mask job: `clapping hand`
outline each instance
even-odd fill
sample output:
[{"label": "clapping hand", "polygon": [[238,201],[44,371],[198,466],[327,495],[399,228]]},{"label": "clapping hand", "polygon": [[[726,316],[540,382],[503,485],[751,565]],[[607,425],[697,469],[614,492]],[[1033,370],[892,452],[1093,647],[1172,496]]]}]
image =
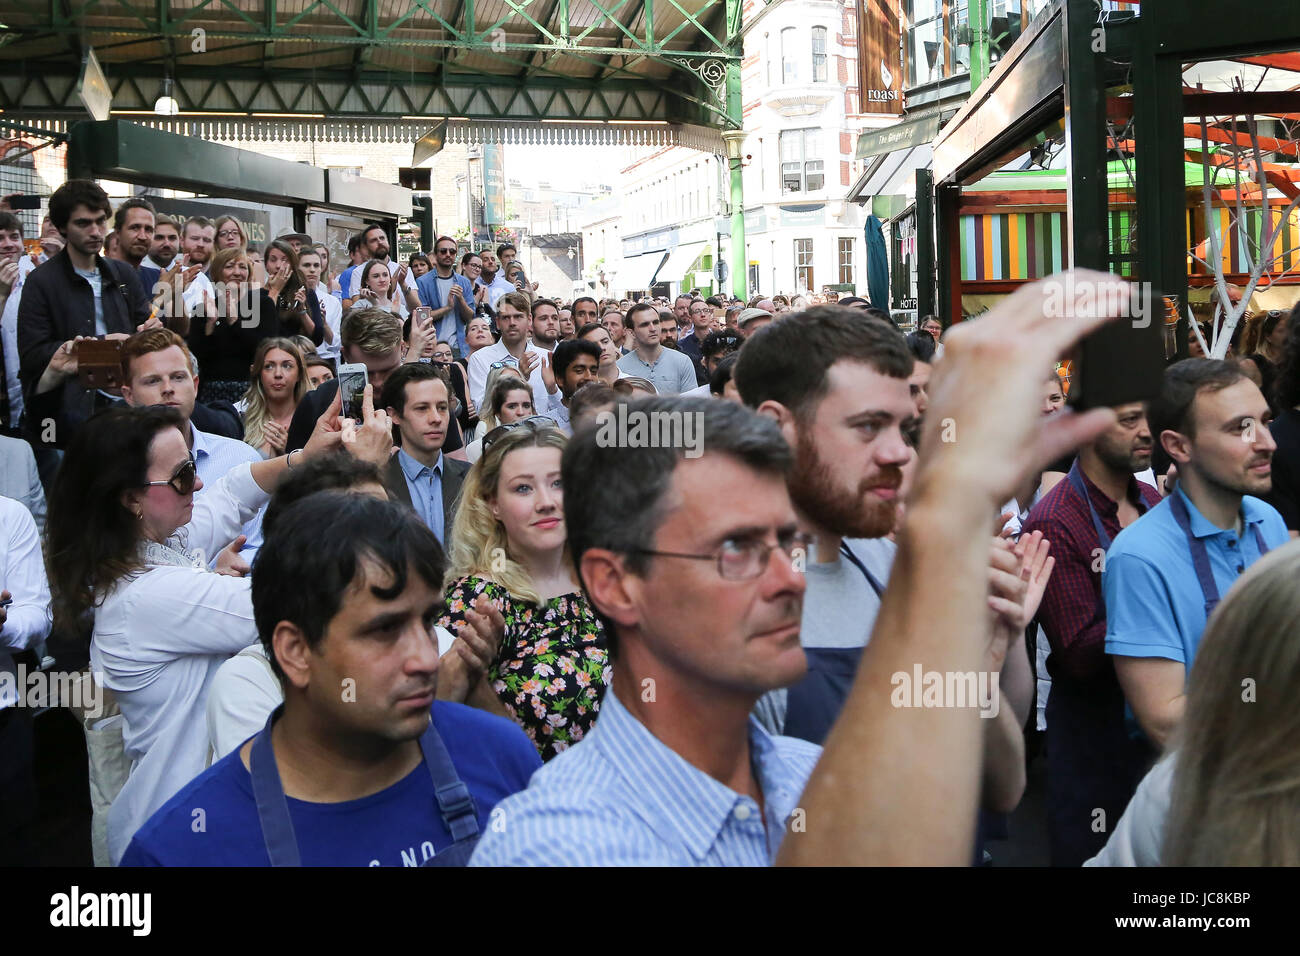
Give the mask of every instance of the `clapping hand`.
[{"label": "clapping hand", "polygon": [[482,680],[497,655],[504,632],[504,619],[501,613],[484,594],[480,594],[475,600],[473,606],[465,610],[465,620],[457,626],[457,638],[440,663],[437,697],[444,700],[465,701],[478,683]]}]

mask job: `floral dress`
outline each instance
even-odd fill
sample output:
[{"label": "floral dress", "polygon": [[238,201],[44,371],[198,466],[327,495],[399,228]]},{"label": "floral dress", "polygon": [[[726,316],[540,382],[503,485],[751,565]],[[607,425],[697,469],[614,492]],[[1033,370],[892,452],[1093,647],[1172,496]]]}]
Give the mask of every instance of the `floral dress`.
[{"label": "floral dress", "polygon": [[471,576],[458,580],[447,590],[445,614],[437,623],[455,633],[454,624],[464,620],[464,614],[482,592],[500,608],[504,618],[504,634],[496,661],[489,668],[487,677],[508,712],[530,737],[545,762],[583,738],[592,728],[611,673],[603,628],[581,591],[553,597],[542,608],[515,598],[494,582]]}]

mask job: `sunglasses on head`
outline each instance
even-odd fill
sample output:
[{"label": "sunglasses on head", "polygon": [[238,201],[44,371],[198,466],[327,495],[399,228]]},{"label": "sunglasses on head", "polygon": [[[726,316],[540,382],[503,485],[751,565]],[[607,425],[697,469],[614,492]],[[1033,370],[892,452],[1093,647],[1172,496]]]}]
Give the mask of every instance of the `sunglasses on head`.
[{"label": "sunglasses on head", "polygon": [[188,495],[193,492],[196,482],[196,463],[192,453],[188,458],[169,479],[156,481],[149,481],[144,484],[148,486],[169,486],[179,495]]},{"label": "sunglasses on head", "polygon": [[525,426],[536,433],[548,428],[553,429],[558,427],[554,419],[544,416],[532,416],[518,421],[498,426],[487,433],[482,440],[482,452],[486,453],[493,444],[511,431]]}]

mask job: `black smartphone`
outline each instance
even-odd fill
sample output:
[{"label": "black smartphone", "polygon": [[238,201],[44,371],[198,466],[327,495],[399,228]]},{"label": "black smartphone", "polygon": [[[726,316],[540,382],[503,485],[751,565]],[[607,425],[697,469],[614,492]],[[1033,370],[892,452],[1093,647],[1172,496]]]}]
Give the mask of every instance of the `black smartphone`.
[{"label": "black smartphone", "polygon": [[39,210],[41,205],[41,197],[37,195],[25,195],[15,194],[7,197],[6,200],[11,210]]},{"label": "black smartphone", "polygon": [[1150,401],[1160,393],[1165,368],[1164,327],[1167,308],[1175,307],[1144,283],[1131,283],[1128,300],[1119,304],[1122,317],[1102,327],[1081,342],[1074,356],[1068,403],[1079,410]]}]

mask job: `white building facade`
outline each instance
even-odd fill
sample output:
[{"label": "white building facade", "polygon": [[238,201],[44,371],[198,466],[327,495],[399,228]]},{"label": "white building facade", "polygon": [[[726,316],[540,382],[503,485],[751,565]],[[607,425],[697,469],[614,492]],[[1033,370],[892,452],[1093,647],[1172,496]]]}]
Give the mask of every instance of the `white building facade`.
[{"label": "white building facade", "polygon": [[[889,124],[893,118],[865,116],[859,112],[856,0],[785,0],[746,36],[742,80],[746,138],[743,146],[746,247],[744,258],[731,256],[730,182],[725,158],[677,146],[637,158],[622,171],[622,259],[614,286],[620,294],[648,293],[673,295],[696,288],[703,294],[732,292],[732,279],[719,277],[736,261],[744,263],[749,294],[816,293],[828,288],[866,293],[864,210],[845,199],[859,170],[854,158],[858,135],[864,129]],[[747,20],[758,11],[746,9]]]}]

